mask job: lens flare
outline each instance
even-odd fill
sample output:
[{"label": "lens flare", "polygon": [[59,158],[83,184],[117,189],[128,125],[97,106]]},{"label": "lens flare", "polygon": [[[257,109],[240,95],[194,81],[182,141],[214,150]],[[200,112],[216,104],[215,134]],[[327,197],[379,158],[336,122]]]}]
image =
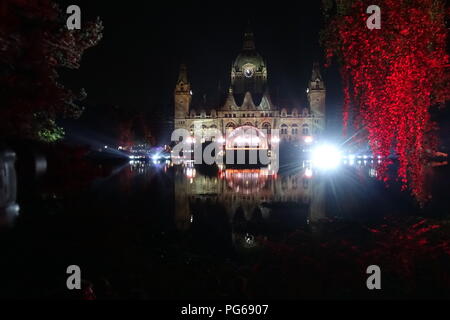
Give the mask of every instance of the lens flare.
[{"label": "lens flare", "polygon": [[318,168],[325,169],[333,169],[339,166],[341,159],[341,153],[338,148],[332,145],[321,145],[313,150],[312,155],[312,164]]}]

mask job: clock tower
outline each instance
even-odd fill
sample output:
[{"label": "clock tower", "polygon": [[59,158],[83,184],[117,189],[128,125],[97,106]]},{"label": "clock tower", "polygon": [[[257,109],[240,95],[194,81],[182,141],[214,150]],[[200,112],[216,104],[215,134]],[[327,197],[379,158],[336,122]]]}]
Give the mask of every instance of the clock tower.
[{"label": "clock tower", "polygon": [[267,71],[266,64],[262,57],[257,53],[254,40],[254,35],[249,26],[247,29],[244,35],[244,40],[243,49],[234,62],[232,66],[231,75],[231,86],[235,94],[244,94],[249,91],[252,94],[261,94],[265,93],[267,84]]}]

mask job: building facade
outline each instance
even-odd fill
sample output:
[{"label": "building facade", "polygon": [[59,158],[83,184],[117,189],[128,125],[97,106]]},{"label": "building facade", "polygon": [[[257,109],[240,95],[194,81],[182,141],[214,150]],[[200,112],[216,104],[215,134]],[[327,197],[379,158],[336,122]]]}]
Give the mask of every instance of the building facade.
[{"label": "building facade", "polygon": [[303,143],[309,143],[321,135],[325,128],[325,109],[326,88],[317,63],[313,64],[312,76],[307,87],[308,106],[288,108],[282,105],[275,105],[270,97],[268,82],[268,71],[266,63],[262,57],[256,50],[253,33],[248,29],[244,36],[243,48],[232,65],[230,76],[231,83],[227,95],[222,104],[208,108],[196,109],[192,102],[192,89],[187,74],[187,69],[185,65],[181,66],[174,93],[174,118],[175,129],[183,128],[192,132],[197,128],[201,129],[201,136],[209,136],[207,130],[219,129],[224,137],[233,129],[243,126],[265,129],[269,136],[273,129],[279,129],[279,140]]}]

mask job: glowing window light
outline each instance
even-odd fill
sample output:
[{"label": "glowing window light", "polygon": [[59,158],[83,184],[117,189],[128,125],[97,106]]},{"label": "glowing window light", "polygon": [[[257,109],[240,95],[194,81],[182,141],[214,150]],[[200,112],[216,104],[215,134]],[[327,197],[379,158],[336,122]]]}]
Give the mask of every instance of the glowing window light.
[{"label": "glowing window light", "polygon": [[313,137],[311,136],[306,136],[304,139],[305,143],[309,144],[313,142]]},{"label": "glowing window light", "polygon": [[272,137],[271,141],[273,142],[271,143],[279,143],[280,142],[280,138],[278,137]]},{"label": "glowing window light", "polygon": [[314,149],[312,153],[312,160],[313,164],[319,168],[326,169],[332,169],[336,168],[340,164],[341,158],[341,154],[339,150],[335,146],[329,145],[321,145]]},{"label": "glowing window light", "polygon": [[305,171],[305,177],[310,178],[312,178],[313,174],[313,172],[311,168],[306,168]]},{"label": "glowing window light", "polygon": [[195,178],[196,174],[196,170],[192,168],[187,168],[186,171],[186,176],[191,179],[194,178]]},{"label": "glowing window light", "polygon": [[187,143],[190,144],[194,143],[195,139],[192,137],[188,137],[186,140]]}]

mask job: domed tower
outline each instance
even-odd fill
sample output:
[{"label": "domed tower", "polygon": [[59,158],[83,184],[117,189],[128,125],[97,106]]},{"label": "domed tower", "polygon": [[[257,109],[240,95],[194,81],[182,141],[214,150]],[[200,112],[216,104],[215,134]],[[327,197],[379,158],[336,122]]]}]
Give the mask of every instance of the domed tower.
[{"label": "domed tower", "polygon": [[254,35],[249,25],[244,35],[244,40],[243,49],[234,62],[232,66],[231,75],[231,86],[234,94],[244,94],[249,91],[252,95],[257,94],[264,94],[267,88],[267,71],[266,64],[262,57],[257,53],[254,40]]},{"label": "domed tower", "polygon": [[192,97],[191,91],[191,87],[187,77],[187,68],[183,63],[180,67],[180,71],[178,80],[175,89],[174,93],[175,119],[184,119],[188,115]]}]

